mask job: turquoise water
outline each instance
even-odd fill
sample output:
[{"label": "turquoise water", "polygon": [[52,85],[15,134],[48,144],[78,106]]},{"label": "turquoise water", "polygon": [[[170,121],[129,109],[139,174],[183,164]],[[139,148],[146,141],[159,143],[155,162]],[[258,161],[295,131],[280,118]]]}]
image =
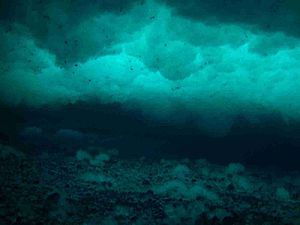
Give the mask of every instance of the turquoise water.
[{"label": "turquoise water", "polygon": [[91,0],[87,1],[3,0],[0,4],[0,119],[1,179],[0,197],[3,201],[0,211],[4,224],[249,224],[299,224],[300,206],[299,171],[300,167],[300,4],[295,0],[185,0]]}]

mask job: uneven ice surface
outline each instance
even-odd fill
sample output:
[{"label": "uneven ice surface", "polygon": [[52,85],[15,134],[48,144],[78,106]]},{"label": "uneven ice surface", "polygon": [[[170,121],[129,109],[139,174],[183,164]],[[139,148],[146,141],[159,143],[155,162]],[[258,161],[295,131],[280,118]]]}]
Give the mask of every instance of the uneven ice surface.
[{"label": "uneven ice surface", "polygon": [[[219,2],[214,3],[221,8],[213,12],[210,5],[204,1],[197,2],[190,1],[184,6],[178,1],[117,1],[113,3],[103,1],[87,4],[78,0],[71,5],[61,1],[52,1],[47,4],[40,4],[36,1],[13,8],[13,3],[4,3],[4,9],[11,12],[4,17],[0,27],[1,68],[0,91],[0,101],[11,105],[44,106],[60,106],[81,101],[87,102],[118,103],[125,109],[139,110],[147,116],[161,120],[169,120],[178,122],[193,121],[205,130],[217,135],[226,134],[236,117],[242,117],[253,123],[258,123],[264,115],[277,115],[287,122],[300,120],[300,45],[298,35],[290,31],[299,20],[294,1],[272,3],[267,1],[255,2],[257,8],[243,0],[239,8],[249,14],[249,18],[232,7],[223,5],[224,13]],[[286,27],[281,25],[286,21]]]}]

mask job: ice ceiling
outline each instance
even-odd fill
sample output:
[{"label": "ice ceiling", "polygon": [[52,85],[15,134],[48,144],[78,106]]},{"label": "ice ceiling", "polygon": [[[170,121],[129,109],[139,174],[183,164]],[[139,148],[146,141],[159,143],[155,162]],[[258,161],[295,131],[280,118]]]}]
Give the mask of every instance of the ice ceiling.
[{"label": "ice ceiling", "polygon": [[87,102],[118,103],[125,109],[140,110],[147,116],[161,120],[184,121],[192,120],[205,130],[215,134],[224,134],[229,130],[235,118],[241,116],[253,123],[258,123],[262,115],[278,114],[287,122],[300,120],[300,45],[298,32],[300,23],[297,4],[293,1],[244,1],[229,0],[219,1],[178,1],[111,1],[107,0],[91,1],[43,1],[2,1],[0,35],[1,62],[0,69],[0,102],[12,105],[24,105],[32,107],[60,106],[81,101]]}]

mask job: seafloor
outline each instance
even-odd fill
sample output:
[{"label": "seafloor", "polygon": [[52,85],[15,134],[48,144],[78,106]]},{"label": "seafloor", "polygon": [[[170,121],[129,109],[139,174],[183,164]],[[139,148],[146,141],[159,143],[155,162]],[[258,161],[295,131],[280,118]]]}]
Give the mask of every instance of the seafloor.
[{"label": "seafloor", "polygon": [[218,166],[201,159],[197,160],[159,160],[143,158],[135,159],[123,159],[118,156],[117,151],[112,150],[108,151],[103,150],[79,151],[73,156],[54,153],[44,153],[29,156],[9,146],[1,146],[0,163],[0,225],[36,225],[51,224],[55,225],[66,224],[79,225],[114,224],[145,224],[149,225],[154,224],[237,225],[300,225],[300,174],[296,172],[263,171],[257,168],[249,168],[237,163],[226,166]]}]

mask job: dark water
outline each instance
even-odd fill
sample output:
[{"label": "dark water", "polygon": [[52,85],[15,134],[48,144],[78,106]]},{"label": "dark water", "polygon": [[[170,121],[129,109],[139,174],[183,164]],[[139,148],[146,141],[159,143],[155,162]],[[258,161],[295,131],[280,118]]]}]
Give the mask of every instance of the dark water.
[{"label": "dark water", "polygon": [[[74,154],[74,149],[84,148],[90,145],[97,145],[107,148],[117,148],[122,156],[128,158],[145,156],[152,158],[168,157],[173,158],[205,158],[214,163],[227,164],[231,162],[240,162],[248,165],[264,167],[276,167],[286,170],[299,170],[300,143],[299,134],[299,126],[296,121],[293,125],[286,125],[280,118],[270,115],[261,123],[257,125],[249,124],[243,117],[236,120],[231,130],[227,135],[220,137],[212,137],[200,130],[193,122],[182,124],[145,118],[138,111],[124,111],[117,105],[105,105],[80,103],[60,108],[43,108],[33,109],[26,107],[13,108],[3,107],[1,111],[3,121],[1,131],[1,142],[33,151],[37,151],[41,148],[50,152],[64,151],[68,154]],[[27,127],[37,127],[43,130],[43,134],[22,134]],[[78,137],[63,135],[59,138],[56,133],[60,130],[67,130],[78,132]]]},{"label": "dark water", "polygon": [[91,0],[87,1],[1,0],[0,5],[0,220],[0,225],[78,224],[82,225],[137,224],[236,225],[249,224],[300,225],[300,9],[300,4],[295,0],[185,0]]}]

